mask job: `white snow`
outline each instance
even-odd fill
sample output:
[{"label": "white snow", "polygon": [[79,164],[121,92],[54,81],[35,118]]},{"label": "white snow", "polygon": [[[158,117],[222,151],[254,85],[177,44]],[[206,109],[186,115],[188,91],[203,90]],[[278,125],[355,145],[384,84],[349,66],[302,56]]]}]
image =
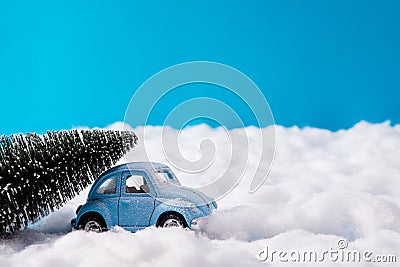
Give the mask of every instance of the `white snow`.
[{"label": "white snow", "polygon": [[[349,241],[348,249],[364,251],[368,250],[377,255],[395,255],[400,262],[400,125],[390,126],[389,122],[374,124],[360,122],[351,129],[335,132],[319,129],[276,126],[276,156],[269,177],[255,194],[248,194],[249,186],[259,143],[255,128],[238,129],[227,132],[222,129],[213,129],[203,125],[186,128],[180,133],[179,149],[185,158],[193,161],[205,156],[200,151],[200,140],[211,139],[217,153],[210,166],[205,172],[195,175],[175,170],[180,181],[185,185],[198,186],[209,183],[229,168],[230,173],[243,172],[229,165],[229,135],[250,133],[251,140],[249,165],[244,177],[236,188],[218,202],[219,208],[197,232],[174,229],[158,229],[151,227],[133,234],[117,228],[106,233],[98,234],[77,231],[68,233],[69,223],[78,205],[85,202],[88,190],[86,190],[59,210],[23,231],[16,238],[0,240],[0,266],[155,266],[270,266],[287,266],[291,263],[263,262],[257,259],[257,254],[266,247],[277,250],[315,250],[319,253],[330,248],[338,249],[337,243],[341,238]],[[161,127],[147,127],[146,150],[151,154],[149,159],[170,165],[164,156],[160,144]],[[127,156],[128,160],[146,160],[143,142],[143,126],[133,130],[139,134],[140,144]],[[370,263],[360,262],[355,266],[396,266],[396,263]],[[355,264],[328,261],[319,264],[323,266],[354,266]],[[176,136],[176,130],[165,128],[167,135]],[[122,128],[122,123],[116,123],[108,128]],[[309,266],[314,263],[296,263],[301,266]],[[268,162],[262,162],[263,166],[268,170]]]}]

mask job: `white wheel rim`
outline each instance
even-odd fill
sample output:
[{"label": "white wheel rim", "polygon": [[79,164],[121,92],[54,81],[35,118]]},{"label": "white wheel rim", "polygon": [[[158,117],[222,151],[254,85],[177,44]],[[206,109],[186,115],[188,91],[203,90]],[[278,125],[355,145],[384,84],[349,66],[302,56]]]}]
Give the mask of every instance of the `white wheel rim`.
[{"label": "white wheel rim", "polygon": [[94,221],[90,221],[85,224],[84,230],[88,232],[90,231],[97,232],[102,232],[102,228],[100,224],[98,222]]},{"label": "white wheel rim", "polygon": [[163,227],[167,228],[168,227],[182,227],[181,223],[176,219],[172,218],[171,218],[167,220],[166,220],[163,225]]}]

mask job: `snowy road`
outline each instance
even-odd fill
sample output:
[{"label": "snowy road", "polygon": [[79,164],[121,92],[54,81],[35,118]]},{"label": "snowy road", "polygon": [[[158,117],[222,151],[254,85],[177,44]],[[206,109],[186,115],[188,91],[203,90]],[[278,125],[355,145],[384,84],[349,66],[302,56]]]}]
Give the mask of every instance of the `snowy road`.
[{"label": "snowy road", "polygon": [[[77,206],[85,201],[87,190],[58,210],[12,239],[0,240],[0,266],[42,266],[184,266],[287,266],[294,262],[290,255],[295,256],[306,251],[314,251],[320,260],[325,250],[372,252],[369,262],[362,258],[358,264],[326,256],[318,264],[322,266],[397,266],[399,263],[377,263],[372,260],[382,260],[382,256],[396,256],[396,261],[400,261],[400,132],[400,125],[391,126],[387,123],[373,124],[362,122],[347,130],[333,133],[325,130],[310,128],[301,129],[276,127],[276,158],[269,177],[256,194],[247,194],[251,175],[246,176],[232,192],[218,202],[219,210],[209,218],[208,223],[198,232],[175,229],[157,229],[152,227],[133,234],[118,228],[102,234],[89,233],[78,231],[68,233],[69,223]],[[203,136],[212,137],[216,147],[224,147],[219,130],[201,126],[182,131],[193,137],[195,132],[200,140]],[[133,150],[130,160],[142,160],[142,152]],[[191,178],[177,172],[179,178],[185,184],[192,184]],[[216,158],[214,170],[224,167],[224,159]],[[159,148],[157,139],[146,141]],[[311,266],[309,262],[300,263],[296,262],[296,266]],[[183,154],[197,150],[192,147],[187,147]],[[287,252],[286,257],[277,257],[279,251]],[[157,161],[165,162],[161,152]],[[149,129],[157,133],[160,128]],[[271,259],[271,251],[277,251]]]}]

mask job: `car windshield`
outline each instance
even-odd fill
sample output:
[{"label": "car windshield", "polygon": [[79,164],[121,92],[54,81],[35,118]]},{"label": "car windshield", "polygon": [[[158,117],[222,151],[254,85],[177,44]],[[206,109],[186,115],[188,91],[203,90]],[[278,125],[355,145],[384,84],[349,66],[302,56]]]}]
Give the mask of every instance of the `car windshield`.
[{"label": "car windshield", "polygon": [[153,171],[155,177],[158,185],[162,187],[167,186],[171,184],[177,185],[181,185],[180,184],[178,180],[174,174],[170,169],[166,169],[164,168],[162,169],[157,169]]}]

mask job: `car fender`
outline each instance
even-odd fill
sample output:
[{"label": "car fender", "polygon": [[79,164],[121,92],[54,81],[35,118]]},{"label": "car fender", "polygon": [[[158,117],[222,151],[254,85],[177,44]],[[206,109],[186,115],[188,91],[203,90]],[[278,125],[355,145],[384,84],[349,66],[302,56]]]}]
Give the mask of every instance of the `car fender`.
[{"label": "car fender", "polygon": [[171,205],[168,204],[163,202],[155,201],[158,202],[158,206],[156,203],[156,206],[150,220],[150,225],[156,225],[157,221],[161,214],[165,213],[166,212],[176,212],[182,215],[187,223],[188,227],[190,227],[191,221],[194,218],[187,207],[183,207]]},{"label": "car fender", "polygon": [[80,220],[84,215],[90,212],[94,212],[100,214],[103,218],[106,224],[107,229],[109,229],[113,226],[118,224],[118,221],[113,220],[108,206],[104,203],[100,201],[91,201],[82,206],[80,210],[76,219],[76,228],[79,226]]}]

